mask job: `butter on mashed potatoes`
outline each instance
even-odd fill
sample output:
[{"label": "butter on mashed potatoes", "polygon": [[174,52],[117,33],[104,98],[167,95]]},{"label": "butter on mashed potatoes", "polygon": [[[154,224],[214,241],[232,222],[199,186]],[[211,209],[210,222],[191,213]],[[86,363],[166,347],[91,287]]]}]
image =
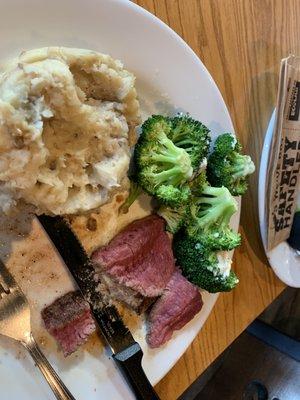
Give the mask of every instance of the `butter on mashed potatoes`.
[{"label": "butter on mashed potatoes", "polygon": [[135,87],[135,77],[123,68],[122,64],[109,56],[86,50],[55,47],[50,47],[25,52],[9,66],[0,79],[0,208],[6,213],[24,203],[34,205],[36,213],[57,214],[71,214],[85,212],[96,208],[108,201],[112,193],[127,186],[127,173],[129,165],[130,136],[139,122],[139,107]]}]

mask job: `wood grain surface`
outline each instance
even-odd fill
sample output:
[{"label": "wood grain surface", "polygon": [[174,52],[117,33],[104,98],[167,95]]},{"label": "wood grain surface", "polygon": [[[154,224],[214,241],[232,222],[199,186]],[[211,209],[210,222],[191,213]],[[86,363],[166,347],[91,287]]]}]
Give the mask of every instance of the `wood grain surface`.
[{"label": "wood grain surface", "polygon": [[[290,400],[295,400],[299,398],[300,386],[299,376],[300,372],[300,364],[297,360],[290,357],[279,349],[273,347],[247,332],[243,332],[230,348],[230,349],[216,370],[212,378],[208,381],[203,390],[197,394],[193,400],[252,400],[256,399],[273,400],[279,399]],[[252,381],[260,382],[265,386],[268,392],[268,397],[259,397],[255,393],[253,385],[251,391],[250,384]],[[282,337],[271,329],[270,336],[274,335],[280,342]]]},{"label": "wood grain surface", "polygon": [[162,400],[172,400],[177,398],[201,373],[246,327],[283,289],[284,285],[276,278],[269,266],[263,251],[258,228],[257,195],[257,180],[261,150],[268,121],[275,104],[280,60],[290,53],[300,54],[300,0],[136,0],[138,4],[157,16],[178,33],[197,54],[210,72],[217,84],[224,98],[232,118],[236,131],[247,153],[251,154],[257,166],[257,172],[250,178],[250,189],[243,199],[241,223],[240,230],[243,236],[243,244],[235,253],[233,266],[240,278],[240,283],[237,289],[230,293],[221,295],[214,309],[202,330],[183,356],[156,388]]}]

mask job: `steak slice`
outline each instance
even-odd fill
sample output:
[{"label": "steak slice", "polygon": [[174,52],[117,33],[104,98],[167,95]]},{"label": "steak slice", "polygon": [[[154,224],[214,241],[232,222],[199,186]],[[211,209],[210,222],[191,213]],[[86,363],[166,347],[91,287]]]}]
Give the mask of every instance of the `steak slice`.
[{"label": "steak slice", "polygon": [[108,303],[112,300],[116,300],[125,304],[139,314],[146,310],[155,300],[156,298],[149,297],[147,298],[143,296],[138,292],[124,285],[119,283],[108,274],[101,272],[101,282],[96,289],[101,293],[101,297]]},{"label": "steak slice", "polygon": [[45,308],[42,312],[42,317],[47,330],[56,340],[60,346],[65,357],[76,351],[79,346],[86,342],[88,338],[96,329],[95,323],[90,310],[89,304],[86,302],[78,291],[72,291],[57,299],[50,305]]},{"label": "steak slice", "polygon": [[165,224],[164,220],[156,215],[152,215],[136,221],[129,225],[122,231],[107,245],[95,251],[92,255],[92,260],[95,266],[96,278],[100,283],[99,290],[102,290],[105,283],[111,298],[121,301],[130,307],[139,312],[146,300],[149,305],[149,298],[154,299],[162,294],[175,269],[175,261],[173,255],[171,244],[171,240],[165,230]]},{"label": "steak slice", "polygon": [[151,348],[156,348],[161,346],[169,340],[175,330],[179,330],[191,320],[201,309],[203,304],[201,295],[198,288],[183,277],[180,271],[176,270],[172,276],[162,296],[156,301],[149,314],[148,319],[148,327],[147,342]]}]

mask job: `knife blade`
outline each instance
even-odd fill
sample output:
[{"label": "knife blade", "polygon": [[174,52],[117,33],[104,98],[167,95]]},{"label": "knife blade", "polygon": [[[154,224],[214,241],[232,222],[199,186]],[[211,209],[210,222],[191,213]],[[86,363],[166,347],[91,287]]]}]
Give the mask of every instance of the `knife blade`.
[{"label": "knife blade", "polygon": [[112,350],[113,357],[119,367],[130,385],[137,399],[144,400],[154,400],[159,399],[143,370],[141,362],[143,354],[141,347],[134,339],[131,333],[124,323],[115,306],[108,304],[106,300],[102,297],[97,288],[98,284],[94,278],[95,271],[92,263],[85,250],[67,220],[60,216],[53,216],[39,215],[38,219],[60,255],[78,286],[84,298],[89,304],[94,317],[106,342]]}]

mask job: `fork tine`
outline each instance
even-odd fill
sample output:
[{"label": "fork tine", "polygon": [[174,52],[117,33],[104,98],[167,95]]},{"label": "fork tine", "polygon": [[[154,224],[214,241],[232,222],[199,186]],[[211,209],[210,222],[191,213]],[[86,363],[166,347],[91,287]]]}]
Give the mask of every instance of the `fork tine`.
[{"label": "fork tine", "polygon": [[0,275],[4,283],[6,284],[8,288],[13,288],[17,286],[17,284],[13,277],[4,264],[0,259]]}]

